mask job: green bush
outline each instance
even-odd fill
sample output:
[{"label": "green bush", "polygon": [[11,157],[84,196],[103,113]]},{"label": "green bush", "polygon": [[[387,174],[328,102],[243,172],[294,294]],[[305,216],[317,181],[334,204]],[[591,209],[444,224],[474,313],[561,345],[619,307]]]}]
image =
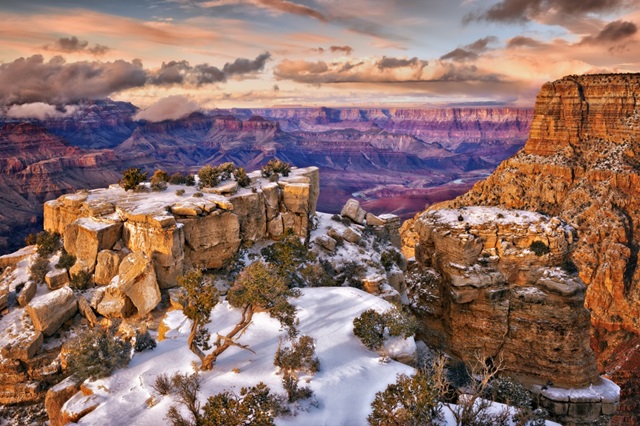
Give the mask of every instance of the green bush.
[{"label": "green bush", "polygon": [[313,396],[313,391],[308,387],[299,387],[299,379],[297,375],[293,372],[288,372],[288,371],[283,374],[282,383],[284,388],[287,394],[287,401],[290,403],[309,398]]},{"label": "green bush", "polygon": [[417,325],[414,319],[406,315],[397,308],[392,308],[382,313],[380,313],[373,309],[366,310],[358,317],[354,319],[353,324],[354,326],[353,331],[355,336],[359,338],[366,347],[371,350],[381,349],[387,336],[408,338],[416,332]]},{"label": "green bush", "polygon": [[171,379],[166,373],[162,373],[157,376],[153,386],[152,387],[161,395],[168,395],[173,391],[173,387]]},{"label": "green bush", "polygon": [[175,195],[180,196],[184,195],[185,191],[184,189],[179,189],[175,191]]},{"label": "green bush", "polygon": [[279,276],[286,280],[288,287],[297,287],[305,285],[304,280],[299,270],[309,261],[312,260],[312,255],[300,239],[291,229],[287,229],[282,240],[274,243],[262,249],[261,254],[265,260],[275,268]]},{"label": "green bush", "polygon": [[70,280],[69,285],[72,289],[83,290],[88,288],[93,287],[93,275],[89,272],[83,269],[82,269],[76,273],[70,276]]},{"label": "green bush", "polygon": [[62,252],[60,256],[59,260],[55,266],[56,268],[69,270],[75,263],[77,258],[73,255],[69,254],[66,250],[62,249]]},{"label": "green bush", "polygon": [[50,233],[46,231],[42,231],[37,234],[36,239],[37,251],[38,255],[42,257],[49,258],[53,254],[59,250],[61,246],[61,241],[59,233]]},{"label": "green bush", "polygon": [[541,256],[549,253],[550,251],[548,245],[541,241],[533,241],[530,246],[530,250],[537,256]]},{"label": "green bush", "polygon": [[186,184],[187,178],[179,172],[176,172],[170,176],[168,181],[170,184],[177,185],[182,185]]},{"label": "green bush", "polygon": [[35,282],[36,284],[40,284],[45,282],[45,277],[49,269],[49,259],[39,256],[32,264],[29,269],[30,273],[29,277],[31,281]]},{"label": "green bush", "polygon": [[25,241],[25,245],[29,246],[32,245],[36,245],[37,243],[37,235],[33,233],[29,233],[25,238],[24,243]]},{"label": "green bush", "polygon": [[306,372],[310,374],[315,374],[319,369],[320,364],[318,359],[315,354],[315,339],[309,336],[305,335],[300,337],[297,341],[293,341],[290,347],[282,347],[282,339],[279,343],[274,360],[274,365],[278,367],[285,372],[302,371]]},{"label": "green bush", "polygon": [[282,410],[280,402],[271,392],[268,386],[261,382],[255,386],[242,388],[239,397],[232,392],[226,391],[216,395],[209,397],[203,409],[203,419],[205,419],[203,425],[210,426],[241,426],[245,425],[268,426],[275,425],[274,419]]},{"label": "green bush", "polygon": [[261,168],[261,173],[263,177],[268,178],[274,176],[276,177],[280,175],[287,177],[291,170],[291,165],[278,159],[271,159],[266,165]]},{"label": "green bush", "polygon": [[141,352],[146,350],[150,350],[154,349],[157,345],[155,340],[151,336],[148,331],[142,333],[138,332],[136,334],[134,350],[136,352]]},{"label": "green bush", "polygon": [[239,167],[234,170],[233,174],[235,179],[240,187],[246,187],[250,185],[251,184],[251,180],[248,176],[245,169],[241,167]]},{"label": "green bush", "polygon": [[200,192],[195,192],[192,196],[192,197],[197,198],[202,198],[203,196],[204,195]]},{"label": "green bush", "polygon": [[217,167],[213,167],[209,165],[205,165],[198,171],[199,183],[200,187],[207,188],[213,187],[217,186],[220,180],[220,171]]},{"label": "green bush", "polygon": [[441,406],[439,400],[439,389],[432,379],[432,375],[420,369],[413,377],[402,374],[398,375],[396,382],[391,384],[383,391],[377,392],[372,405],[372,412],[367,418],[369,425],[376,426],[398,425],[415,426],[430,425],[441,418]]},{"label": "green bush", "polygon": [[194,186],[195,184],[195,176],[192,174],[190,174],[186,176],[185,181],[185,185],[188,186]]},{"label": "green bush", "polygon": [[126,191],[131,190],[137,188],[139,184],[147,180],[148,173],[145,172],[143,173],[140,168],[129,168],[123,172],[123,176],[119,183]]},{"label": "green bush", "polygon": [[79,382],[83,382],[86,378],[96,379],[109,376],[115,369],[126,367],[130,361],[131,353],[131,344],[116,336],[116,325],[109,328],[96,327],[83,333],[75,339],[70,341],[66,344],[67,350],[67,370],[76,377]]}]

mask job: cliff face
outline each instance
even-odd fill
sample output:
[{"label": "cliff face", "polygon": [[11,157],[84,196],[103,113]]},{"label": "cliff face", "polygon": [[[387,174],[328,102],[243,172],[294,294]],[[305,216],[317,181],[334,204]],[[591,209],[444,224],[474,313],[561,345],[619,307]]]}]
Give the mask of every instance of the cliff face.
[{"label": "cliff face", "polygon": [[[625,363],[632,370],[623,372],[618,369],[620,352],[625,351],[625,358],[638,356],[625,345],[629,339],[640,333],[640,269],[637,265],[640,233],[640,74],[570,76],[544,85],[537,98],[529,140],[518,154],[501,164],[489,178],[476,184],[466,195],[432,208],[486,205],[537,211],[559,216],[577,229],[578,237],[572,256],[583,282],[587,285],[585,305],[590,311],[594,329],[592,346],[596,349],[601,370],[610,371],[621,386],[623,398],[629,398],[637,386],[638,364]],[[637,424],[640,414],[637,404],[622,400],[618,424]],[[415,237],[407,223],[404,234],[409,254]]]},{"label": "cliff face", "polygon": [[640,269],[638,265],[638,249],[640,230],[640,74],[622,75],[592,75],[566,78],[544,85],[537,99],[530,137],[522,151],[502,164],[487,180],[478,183],[469,193],[445,205],[452,206],[475,205],[495,205],[543,212],[560,216],[578,229],[579,239],[573,258],[587,287],[586,306],[592,311],[594,324],[613,329],[623,328],[640,334]]}]

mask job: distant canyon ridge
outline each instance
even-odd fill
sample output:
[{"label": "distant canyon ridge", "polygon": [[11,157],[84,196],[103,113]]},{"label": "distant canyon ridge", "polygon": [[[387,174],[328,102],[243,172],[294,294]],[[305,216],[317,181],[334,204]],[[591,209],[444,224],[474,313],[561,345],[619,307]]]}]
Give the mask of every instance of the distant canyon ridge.
[{"label": "distant canyon ridge", "polygon": [[470,189],[473,184],[491,174],[498,164],[521,149],[528,136],[534,110],[526,108],[283,108],[214,110],[193,113],[181,119],[158,122],[134,121],[133,116],[140,110],[132,104],[107,100],[81,103],[69,115],[41,120],[0,117],[0,254],[22,246],[25,234],[42,229],[42,202],[77,189],[102,187],[118,181],[122,171],[130,167],[139,167],[151,173],[159,167],[170,172],[195,173],[203,165],[230,161],[249,170],[257,169],[271,158],[277,157],[299,167],[318,166],[321,170],[321,192],[317,210],[333,213],[339,210],[348,198],[357,197],[366,209],[373,212],[392,212],[407,218],[424,209],[425,205],[454,198]]}]

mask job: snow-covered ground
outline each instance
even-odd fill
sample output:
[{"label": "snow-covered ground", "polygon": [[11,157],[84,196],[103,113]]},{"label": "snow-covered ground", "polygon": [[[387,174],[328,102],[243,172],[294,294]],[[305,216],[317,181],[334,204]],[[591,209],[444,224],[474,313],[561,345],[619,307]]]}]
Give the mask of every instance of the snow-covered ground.
[{"label": "snow-covered ground", "polygon": [[[379,355],[368,350],[353,334],[353,319],[365,310],[372,308],[383,311],[392,306],[386,301],[354,288],[340,287],[336,288],[306,288],[294,303],[299,309],[300,333],[315,337],[317,344],[316,353],[320,361],[320,371],[311,378],[308,384],[301,380],[301,385],[310,387],[315,393],[318,407],[310,406],[307,411],[300,411],[294,416],[277,418],[278,425],[364,425],[376,392],[384,390],[388,384],[394,382],[398,373],[413,374],[414,368],[394,361],[381,364]],[[180,310],[168,313],[165,323],[171,329],[154,350],[136,354],[128,368],[116,371],[111,377],[94,382],[91,387],[103,402],[96,410],[81,419],[79,424],[140,425],[157,425],[166,424],[165,416],[170,406],[178,403],[170,396],[157,395],[152,386],[157,376],[162,373],[193,372],[192,363],[198,360],[188,349],[187,341],[190,325]],[[234,390],[237,394],[241,387],[254,385],[263,380],[274,392],[282,393],[281,376],[277,375],[273,360],[279,337],[286,335],[279,329],[279,323],[264,313],[254,315],[253,323],[239,340],[243,344],[248,344],[256,354],[232,346],[221,356],[212,371],[202,373],[201,401],[205,401],[207,397],[225,390]],[[210,328],[212,334],[228,330],[239,320],[240,312],[223,301],[213,310]],[[411,337],[405,346],[410,350],[416,350]],[[156,403],[150,408],[149,400],[153,397]]]}]

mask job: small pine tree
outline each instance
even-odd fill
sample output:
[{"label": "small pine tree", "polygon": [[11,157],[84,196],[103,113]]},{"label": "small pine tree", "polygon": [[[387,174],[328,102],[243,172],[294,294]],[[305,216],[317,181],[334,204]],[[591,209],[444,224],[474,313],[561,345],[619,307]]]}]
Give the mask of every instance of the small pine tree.
[{"label": "small pine tree", "polygon": [[175,185],[182,185],[186,184],[186,177],[179,172],[176,172],[169,177],[169,183]]},{"label": "small pine tree", "polygon": [[147,180],[148,173],[146,172],[142,173],[140,168],[129,168],[123,172],[123,176],[120,182],[120,186],[126,190],[124,191],[132,190],[138,187],[139,184]]},{"label": "small pine tree", "polygon": [[213,167],[209,165],[205,165],[200,169],[198,173],[199,181],[200,186],[204,188],[214,187],[217,186],[220,181],[220,176],[221,172],[217,167]]},{"label": "small pine tree", "polygon": [[291,170],[291,165],[278,159],[271,159],[266,165],[261,168],[261,173],[263,177],[267,178],[276,177],[276,178],[280,175],[287,177]]},{"label": "small pine tree", "polygon": [[261,251],[263,258],[277,270],[277,275],[285,279],[289,287],[298,287],[304,285],[304,279],[300,272],[302,267],[309,261],[313,259],[313,255],[289,227],[285,233],[283,239],[264,248]]},{"label": "small pine tree", "polygon": [[53,254],[60,249],[61,243],[61,239],[60,234],[56,233],[51,233],[47,231],[42,231],[37,234],[36,238],[37,252],[40,257],[49,258]]},{"label": "small pine tree", "polygon": [[315,340],[311,336],[303,335],[297,340],[292,342],[290,347],[283,347],[283,341],[280,340],[274,359],[274,365],[285,371],[302,371],[311,374],[315,374],[319,369],[319,360],[315,354]]},{"label": "small pine tree", "polygon": [[36,260],[31,264],[29,271],[30,272],[29,279],[37,284],[45,283],[45,277],[49,269],[49,259],[39,256],[38,256]]},{"label": "small pine tree", "polygon": [[245,169],[241,167],[239,167],[234,170],[233,174],[235,179],[240,187],[248,187],[251,183],[251,179],[249,178]]},{"label": "small pine tree", "polygon": [[60,269],[65,269],[69,270],[75,263],[76,262],[76,258],[75,256],[70,254],[63,248],[59,260],[55,266]]},{"label": "small pine tree", "polygon": [[394,307],[383,313],[379,313],[373,309],[365,310],[359,317],[355,318],[353,322],[354,326],[353,330],[355,335],[359,338],[364,345],[371,350],[377,350],[383,347],[385,340],[387,336],[407,338],[416,333],[417,325],[415,320],[398,309]]},{"label": "small pine tree", "polygon": [[89,272],[83,269],[82,269],[76,273],[70,276],[69,286],[74,289],[83,290],[89,288],[93,286],[93,275]]}]

